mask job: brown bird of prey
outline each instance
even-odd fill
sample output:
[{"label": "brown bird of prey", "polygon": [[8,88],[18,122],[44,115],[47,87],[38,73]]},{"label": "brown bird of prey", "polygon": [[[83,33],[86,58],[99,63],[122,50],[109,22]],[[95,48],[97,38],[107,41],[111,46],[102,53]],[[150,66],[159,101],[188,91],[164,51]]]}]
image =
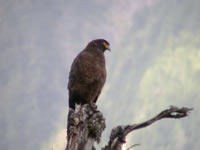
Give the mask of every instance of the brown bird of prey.
[{"label": "brown bird of prey", "polygon": [[88,44],[84,50],[78,54],[72,64],[71,69],[69,76],[68,88],[69,92],[69,107],[73,109],[75,108],[75,104],[86,104],[86,103],[94,105],[96,102],[100,94],[105,82],[106,78],[105,58],[104,53],[106,50],[110,50],[110,45],[106,40],[102,39],[97,39],[88,43]]}]

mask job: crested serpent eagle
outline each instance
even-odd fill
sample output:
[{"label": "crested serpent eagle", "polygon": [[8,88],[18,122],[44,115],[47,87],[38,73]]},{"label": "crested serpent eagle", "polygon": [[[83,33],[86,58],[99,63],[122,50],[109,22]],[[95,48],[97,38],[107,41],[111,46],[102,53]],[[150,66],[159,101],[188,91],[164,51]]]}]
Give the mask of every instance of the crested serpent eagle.
[{"label": "crested serpent eagle", "polygon": [[75,108],[75,104],[87,104],[85,103],[91,104],[95,104],[100,94],[105,82],[106,78],[105,58],[104,53],[106,50],[110,50],[110,45],[106,40],[102,39],[97,39],[88,43],[88,44],[84,50],[78,54],[74,61],[73,61],[69,75],[68,89],[69,91],[69,107],[73,109]]}]

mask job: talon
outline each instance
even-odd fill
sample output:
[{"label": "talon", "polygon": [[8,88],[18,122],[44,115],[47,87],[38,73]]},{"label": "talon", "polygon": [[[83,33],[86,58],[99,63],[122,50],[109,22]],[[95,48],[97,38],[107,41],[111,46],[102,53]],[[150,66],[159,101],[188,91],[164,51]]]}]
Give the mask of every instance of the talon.
[{"label": "talon", "polygon": [[89,104],[93,107],[91,108],[97,109],[97,105],[93,102],[92,102]]}]

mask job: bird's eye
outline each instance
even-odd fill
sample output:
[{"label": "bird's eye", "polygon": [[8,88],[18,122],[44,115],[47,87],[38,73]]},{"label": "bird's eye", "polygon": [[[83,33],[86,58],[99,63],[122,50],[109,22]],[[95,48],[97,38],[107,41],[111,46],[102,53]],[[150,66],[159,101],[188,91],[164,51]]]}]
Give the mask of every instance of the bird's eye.
[{"label": "bird's eye", "polygon": [[108,45],[106,42],[103,42],[103,44],[106,49],[110,49],[109,43]]}]

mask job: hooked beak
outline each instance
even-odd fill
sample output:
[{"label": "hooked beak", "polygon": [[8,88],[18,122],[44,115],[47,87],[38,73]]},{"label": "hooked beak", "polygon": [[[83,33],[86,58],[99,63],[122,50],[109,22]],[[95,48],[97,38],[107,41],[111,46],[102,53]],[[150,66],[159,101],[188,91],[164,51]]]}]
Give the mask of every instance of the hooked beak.
[{"label": "hooked beak", "polygon": [[104,43],[105,48],[109,51],[111,51],[110,46],[106,43],[104,41],[103,45]]},{"label": "hooked beak", "polygon": [[111,51],[110,47],[108,45],[107,50],[110,51]]}]

